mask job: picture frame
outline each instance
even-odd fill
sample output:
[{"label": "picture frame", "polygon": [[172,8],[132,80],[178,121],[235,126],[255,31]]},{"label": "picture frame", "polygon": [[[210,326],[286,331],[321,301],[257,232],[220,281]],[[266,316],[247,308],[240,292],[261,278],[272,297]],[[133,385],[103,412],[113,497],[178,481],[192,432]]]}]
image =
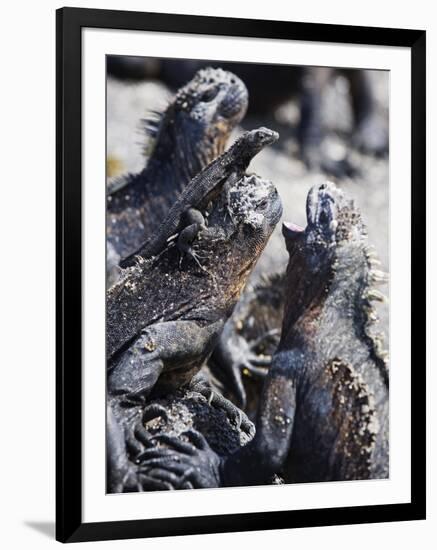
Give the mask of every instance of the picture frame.
[{"label": "picture frame", "polygon": [[[425,519],[426,508],[425,419],[425,122],[426,31],[415,30],[240,19],[153,13],[71,8],[61,8],[56,12],[57,114],[57,160],[56,167],[57,189],[57,300],[56,461],[56,539],[62,542],[71,542],[180,535],[397,521]],[[411,336],[410,376],[411,380],[411,493],[409,502],[255,512],[227,513],[223,514],[99,521],[84,521],[83,466],[84,455],[83,374],[83,244],[87,236],[83,227],[83,158],[86,153],[83,149],[83,30],[92,28],[196,36],[202,35],[251,38],[264,40],[297,41],[307,44],[316,42],[359,46],[368,45],[410,50],[411,64],[411,267]]]}]

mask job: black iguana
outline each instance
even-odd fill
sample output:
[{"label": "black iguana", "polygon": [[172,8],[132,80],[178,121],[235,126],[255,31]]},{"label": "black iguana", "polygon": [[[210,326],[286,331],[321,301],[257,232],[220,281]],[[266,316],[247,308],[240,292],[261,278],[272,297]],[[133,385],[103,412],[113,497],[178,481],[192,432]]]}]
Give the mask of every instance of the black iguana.
[{"label": "black iguana", "polygon": [[[157,232],[154,241],[159,244],[160,257],[138,255],[136,265],[124,271],[119,281],[107,291],[107,356],[110,363],[139,336],[142,330],[150,331],[152,327],[181,318],[191,310],[207,309],[202,297],[211,295],[222,305],[218,317],[229,316],[229,303],[233,307],[248,274],[261,250],[259,233],[267,239],[267,229],[262,224],[271,217],[274,221],[268,231],[273,230],[281,204],[278,197],[274,202],[270,195],[277,197],[276,188],[256,177],[243,177],[251,157],[277,138],[277,134],[264,128],[245,133],[230,150],[214,161],[198,176],[194,178]],[[207,275],[214,271],[214,277],[199,277],[190,269],[180,271],[178,267],[180,254],[178,247],[167,246],[167,237],[179,229],[182,236],[186,230],[173,220],[180,219],[187,206],[185,196],[199,196],[199,201],[191,203],[191,207],[201,207],[203,200],[198,194],[201,189],[210,198],[212,191],[216,196],[208,227],[203,228],[200,232],[202,254],[206,256],[201,270]],[[239,236],[243,247],[243,240],[234,229],[239,227],[238,221],[248,234],[246,251],[231,250]],[[211,237],[214,232],[222,247],[222,257],[227,260],[226,265],[215,266],[214,262],[219,252]],[[225,209],[226,218],[223,222],[213,217],[213,213],[219,211],[223,215],[220,206]],[[259,239],[250,247],[250,223],[253,223],[252,237]],[[247,209],[250,203],[259,209],[251,216]],[[191,266],[195,262],[189,261],[186,266]],[[222,199],[217,205],[217,196]],[[264,220],[262,209],[266,209]],[[222,267],[226,271],[221,275]]]}]

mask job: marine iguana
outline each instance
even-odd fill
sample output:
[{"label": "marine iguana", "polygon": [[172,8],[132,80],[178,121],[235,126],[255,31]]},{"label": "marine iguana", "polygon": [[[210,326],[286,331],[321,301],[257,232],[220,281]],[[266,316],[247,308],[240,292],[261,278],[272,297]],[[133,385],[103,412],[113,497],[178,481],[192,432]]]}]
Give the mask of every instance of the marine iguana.
[{"label": "marine iguana", "polygon": [[247,90],[242,81],[230,73],[219,69],[206,68],[198,71],[192,80],[178,91],[163,114],[155,113],[145,121],[146,131],[156,142],[146,166],[139,174],[124,176],[117,190],[107,196],[107,242],[112,256],[123,258],[135,251],[148,236],[153,233],[190,180],[210,162],[223,152],[228,138],[231,132],[244,116],[248,102]]},{"label": "marine iguana", "polygon": [[[145,244],[136,252],[121,262],[121,267],[127,267],[133,264],[137,255],[146,258],[160,253],[168,243],[168,239],[179,232],[177,244],[181,251],[192,256],[194,260],[200,264],[196,254],[190,245],[196,234],[204,228],[204,218],[197,209],[204,209],[213,198],[215,194],[219,193],[224,181],[229,185],[240,178],[252,158],[260,149],[276,140],[278,136],[275,132],[264,128],[244,133],[223,155],[214,161],[193,179],[170,210],[168,216],[155,235],[151,236]],[[229,349],[233,340],[228,339],[231,330],[227,329],[225,334],[220,337],[220,344],[214,352],[216,364],[233,377],[232,381],[236,381],[235,388],[239,391],[238,396],[241,402],[245,400],[244,389],[241,380],[240,370],[244,365],[235,363],[235,354],[224,357],[220,354],[222,350],[225,354]],[[186,226],[181,232],[181,224]],[[239,347],[234,345],[233,352]],[[230,362],[233,357],[234,363]]]},{"label": "marine iguana", "polygon": [[[374,285],[385,280],[385,275],[374,267],[375,263],[366,242],[365,228],[358,211],[332,183],[312,187],[307,200],[307,228],[303,230],[292,224],[285,224],[283,230],[290,258],[287,270],[287,291],[281,340],[264,387],[255,441],[225,466],[225,478],[229,474],[228,483],[238,484],[254,475],[256,480],[281,470],[286,482],[295,482],[384,478],[388,476],[388,369],[381,342],[374,334],[375,312],[371,302],[384,299]],[[263,457],[256,473],[247,467],[240,478],[236,465],[245,461],[244,454]]]},{"label": "marine iguana", "polygon": [[[243,200],[244,194],[240,189],[245,189],[250,200],[255,201],[256,197],[251,197],[250,186],[256,184],[256,177],[252,180],[243,177],[252,157],[259,153],[263,147],[273,142],[278,138],[278,134],[266,128],[261,128],[244,133],[231,148],[210,164],[192,180],[157,231],[140,249],[138,254],[133,257],[134,268],[125,270],[119,282],[107,291],[107,354],[109,359],[134,338],[145,327],[164,316],[163,301],[174,300],[162,282],[149,277],[143,277],[142,266],[146,271],[162,264],[161,257],[168,258],[170,245],[176,243],[176,249],[193,257],[197,257],[193,247],[187,247],[186,229],[190,233],[192,242],[211,231],[203,224],[193,224],[186,226],[186,215],[204,218],[199,209],[205,209],[211,201],[215,202],[223,193],[227,196],[227,204],[231,204],[231,193]],[[155,290],[160,284],[163,288],[163,297]],[[263,207],[269,204],[268,197],[262,197]],[[241,184],[238,193],[234,190],[239,180]],[[173,303],[172,311],[165,314],[172,315],[177,308]],[[228,215],[232,217],[232,209],[230,205]],[[261,195],[265,186],[261,185],[260,189]]]},{"label": "marine iguana", "polygon": [[[220,462],[218,469],[207,446],[198,446],[189,454],[179,451],[185,469],[208,465],[212,478],[219,476],[222,485],[232,486],[268,483],[272,475],[279,473],[286,482],[307,482],[379,478],[388,478],[388,433],[389,379],[387,363],[381,342],[374,333],[375,312],[371,302],[384,298],[374,286],[387,278],[376,267],[376,261],[366,242],[365,228],[358,211],[332,183],[313,187],[308,196],[307,207],[308,224],[305,230],[293,224],[284,224],[283,230],[290,258],[287,270],[287,294],[281,339],[265,382],[256,425],[256,434],[250,443]],[[143,466],[183,474],[180,456],[156,454]]]},{"label": "marine iguana", "polygon": [[[143,407],[152,390],[155,396],[186,387],[212,397],[212,403],[227,412],[246,432],[251,433],[251,425],[245,416],[220,395],[214,394],[195,376],[211,352],[226,320],[230,315],[252,269],[282,213],[281,202],[274,185],[254,175],[247,176],[243,173],[237,181],[230,177],[231,186],[220,185],[221,193],[213,199],[213,207],[201,236],[192,246],[202,251],[202,269],[196,262],[188,261],[180,265],[180,256],[176,246],[164,248],[159,256],[146,259],[139,257],[137,264],[125,270],[121,279],[107,291],[107,334],[109,426],[108,450],[115,486],[120,483],[116,465],[126,464],[124,440],[130,449],[139,450],[137,440],[144,442],[148,437],[141,428],[144,417]],[[246,134],[247,146],[254,146],[253,155],[259,150],[253,142],[257,131]],[[258,132],[263,139],[267,131],[263,129]]]}]

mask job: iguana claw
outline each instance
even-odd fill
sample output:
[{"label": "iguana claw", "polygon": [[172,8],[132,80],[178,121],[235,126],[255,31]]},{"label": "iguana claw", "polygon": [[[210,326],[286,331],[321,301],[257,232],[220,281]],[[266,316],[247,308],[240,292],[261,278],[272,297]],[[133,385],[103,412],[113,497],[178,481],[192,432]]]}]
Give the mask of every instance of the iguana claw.
[{"label": "iguana claw", "polygon": [[160,443],[159,447],[151,451],[146,452],[141,458],[139,469],[140,475],[153,484],[155,480],[160,489],[163,485],[158,484],[168,484],[170,489],[185,489],[215,487],[220,486],[220,458],[211,448],[202,434],[194,430],[188,430],[179,436],[172,436],[165,434],[156,437],[156,441]]}]

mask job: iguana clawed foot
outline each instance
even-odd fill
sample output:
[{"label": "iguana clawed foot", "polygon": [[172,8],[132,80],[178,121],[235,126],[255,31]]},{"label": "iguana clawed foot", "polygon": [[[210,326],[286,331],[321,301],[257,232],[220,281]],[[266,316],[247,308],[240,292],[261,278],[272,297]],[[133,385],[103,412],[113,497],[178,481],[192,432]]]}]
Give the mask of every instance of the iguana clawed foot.
[{"label": "iguana clawed foot", "polygon": [[249,344],[249,352],[246,360],[243,365],[248,371],[263,378],[266,376],[267,372],[265,367],[269,366],[272,359],[270,355],[259,354],[256,350],[265,342],[272,339],[277,344],[280,333],[280,329],[271,329]]},{"label": "iguana clawed foot", "polygon": [[209,404],[224,411],[231,422],[233,424],[239,429],[244,430],[250,438],[253,437],[255,429],[253,423],[249,420],[247,416],[243,411],[222,395],[212,389],[209,383],[199,376],[199,377],[193,379],[190,385],[190,389],[200,394],[207,399]]},{"label": "iguana clawed foot", "polygon": [[153,435],[146,426],[148,424],[156,420],[158,422],[161,418],[164,422],[168,422],[168,415],[166,409],[161,405],[157,403],[152,403],[144,408],[141,414],[141,418],[134,426],[132,431],[127,430],[126,437],[126,445],[129,455],[134,462],[138,463],[138,458],[145,449],[153,447],[154,443],[154,439]]},{"label": "iguana clawed foot", "polygon": [[136,438],[146,447],[149,447],[153,445],[153,435],[151,435],[149,429],[157,427],[162,421],[167,424],[169,420],[167,411],[165,407],[157,403],[152,403],[144,408],[142,413],[141,422],[136,426],[135,433]]},{"label": "iguana clawed foot", "polygon": [[271,362],[271,356],[259,354],[257,351],[262,343],[269,339],[277,337],[279,330],[273,329],[264,334],[250,344],[242,335],[235,333],[226,336],[221,339],[214,352],[213,358],[226,377],[231,390],[237,400],[240,407],[244,409],[246,405],[246,391],[243,382],[243,374],[249,374],[261,378],[265,378],[269,366]]},{"label": "iguana clawed foot", "polygon": [[188,430],[177,437],[164,434],[156,437],[155,440],[159,446],[145,451],[140,457],[139,476],[152,484],[156,482],[158,490],[164,488],[174,489],[220,487],[220,481],[219,469],[220,465],[220,458],[211,448],[202,434],[194,430]]},{"label": "iguana clawed foot", "polygon": [[193,249],[192,244],[202,231],[206,230],[206,224],[205,219],[201,212],[194,208],[189,208],[182,218],[183,222],[185,226],[179,234],[177,238],[176,245],[181,255],[179,263],[179,268],[181,266],[184,255],[190,256],[203,271],[208,272],[202,265],[200,261],[202,259],[202,255],[201,255]]}]

